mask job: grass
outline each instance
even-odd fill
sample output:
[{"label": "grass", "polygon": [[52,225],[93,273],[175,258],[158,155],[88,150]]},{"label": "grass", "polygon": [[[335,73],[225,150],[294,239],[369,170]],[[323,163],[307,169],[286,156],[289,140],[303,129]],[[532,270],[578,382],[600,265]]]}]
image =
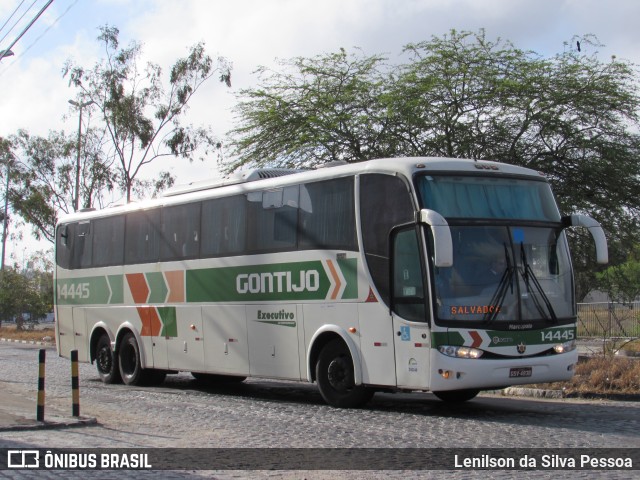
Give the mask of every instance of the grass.
[{"label": "grass", "polygon": [[[530,387],[561,390],[568,394],[640,394],[640,358],[633,358],[610,355],[600,355],[581,360],[577,365],[575,374],[571,381],[532,385]],[[38,326],[33,330],[17,330],[15,325],[11,324],[0,327],[0,338],[41,342],[44,337],[50,337],[50,342],[55,343],[54,328]],[[636,341],[631,344],[625,345],[623,348],[634,351],[640,351],[640,341]]]}]

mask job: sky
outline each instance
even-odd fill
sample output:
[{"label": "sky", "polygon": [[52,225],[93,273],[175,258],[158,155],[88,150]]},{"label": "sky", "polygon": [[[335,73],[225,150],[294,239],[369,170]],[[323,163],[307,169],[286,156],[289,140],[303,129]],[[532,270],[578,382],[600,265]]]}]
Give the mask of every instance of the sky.
[{"label": "sky", "polygon": [[[276,60],[303,56],[308,57],[358,47],[366,54],[385,54],[391,62],[401,61],[402,46],[445,34],[452,29],[474,31],[484,29],[488,38],[509,40],[517,47],[549,56],[562,51],[574,36],[594,34],[604,46],[597,50],[604,60],[613,55],[640,65],[640,1],[634,0],[253,0],[54,0],[40,17],[11,49],[15,55],[0,60],[0,137],[7,137],[23,127],[33,134],[46,136],[50,130],[77,131],[77,113],[68,103],[77,93],[62,76],[62,68],[67,60],[90,68],[103,56],[97,40],[98,28],[106,24],[118,27],[122,46],[134,41],[142,42],[144,59],[161,65],[165,71],[195,43],[204,42],[208,53],[213,56],[224,56],[233,63],[232,89],[210,80],[192,99],[186,122],[211,127],[220,138],[234,126],[233,107],[238,90],[258,85],[258,77],[254,72],[260,66],[276,66]],[[48,0],[0,0],[0,50],[8,48]],[[204,163],[175,160],[167,166],[181,183],[220,175],[216,159]],[[22,252],[16,256],[25,255],[25,246],[12,245]]]}]

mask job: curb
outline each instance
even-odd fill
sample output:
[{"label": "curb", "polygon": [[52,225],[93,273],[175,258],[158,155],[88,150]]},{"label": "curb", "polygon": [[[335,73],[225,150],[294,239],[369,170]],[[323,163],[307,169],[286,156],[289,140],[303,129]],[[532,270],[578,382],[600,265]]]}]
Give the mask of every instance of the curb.
[{"label": "curb", "polygon": [[629,401],[640,401],[640,394],[606,393],[602,394],[593,392],[572,392],[568,393],[562,390],[554,390],[517,387],[509,387],[500,391],[501,396],[513,396],[537,398],[560,399],[579,399],[602,400]]},{"label": "curb", "polygon": [[15,431],[22,431],[46,429],[51,429],[74,428],[88,426],[98,425],[98,422],[96,418],[88,417],[79,417],[75,419],[46,420],[42,422],[35,421],[31,424],[23,423],[25,424],[10,425],[0,426],[0,432]]},{"label": "curb", "polygon": [[520,387],[508,387],[508,388],[501,390],[501,395],[506,396],[533,397],[531,398],[544,398],[557,399],[566,398],[564,391],[560,390],[552,390],[532,388]]},{"label": "curb", "polygon": [[15,343],[32,345],[47,346],[55,346],[55,344],[51,342],[38,341],[22,340],[4,338],[0,338],[1,343],[2,342]]}]

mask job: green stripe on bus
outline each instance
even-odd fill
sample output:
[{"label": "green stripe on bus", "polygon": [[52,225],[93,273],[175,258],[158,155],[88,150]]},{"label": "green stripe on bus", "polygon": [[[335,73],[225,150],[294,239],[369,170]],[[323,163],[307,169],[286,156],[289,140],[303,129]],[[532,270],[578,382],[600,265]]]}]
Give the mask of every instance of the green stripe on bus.
[{"label": "green stripe on bus", "polygon": [[146,279],[150,290],[149,296],[147,302],[151,304],[155,304],[164,303],[166,299],[168,293],[168,289],[163,275],[161,272],[150,272],[145,274]]},{"label": "green stripe on bus", "polygon": [[191,270],[186,272],[186,292],[187,302],[259,301],[276,301],[321,300],[327,297],[331,284],[321,261],[302,262],[259,265]]},{"label": "green stripe on bus", "polygon": [[351,258],[349,259],[341,259],[337,260],[338,265],[346,281],[346,286],[342,298],[345,299],[356,299],[358,296],[357,271],[357,258]]},{"label": "green stripe on bus", "polygon": [[[516,346],[522,343],[529,345],[549,344],[550,345],[562,343],[576,339],[576,327],[568,325],[566,326],[524,331],[512,331],[471,329],[467,330],[467,338],[470,332],[482,332],[482,337],[490,339],[488,344],[483,343],[481,348]],[[465,345],[465,336],[461,331],[455,330],[450,330],[446,332],[432,332],[432,346],[435,348],[442,345],[462,346]],[[468,340],[466,346],[470,345]]]},{"label": "green stripe on bus", "polygon": [[111,297],[109,301],[110,304],[120,304],[124,303],[123,285],[124,277],[123,275],[108,275],[107,279],[111,292]]},{"label": "green stripe on bus", "polygon": [[158,314],[163,324],[163,327],[161,331],[160,336],[169,337],[178,337],[177,324],[177,320],[176,307],[157,307]]},{"label": "green stripe on bus", "polygon": [[57,279],[56,284],[56,300],[58,305],[77,305],[100,304],[112,304],[123,303],[122,284],[122,275],[108,276],[110,277],[103,276],[87,277],[71,279]]},{"label": "green stripe on bus", "polygon": [[[300,262],[187,270],[185,274],[186,294],[186,302],[229,302],[324,300],[343,287],[341,297],[336,299],[358,299],[357,258],[336,260],[336,264],[344,279],[330,278],[327,272],[328,263],[319,260]],[[77,305],[124,304],[124,275],[110,275],[60,280],[56,281],[57,305]],[[148,304],[161,304],[165,302],[168,292],[168,287],[162,272],[148,272],[144,274],[149,288]]]}]

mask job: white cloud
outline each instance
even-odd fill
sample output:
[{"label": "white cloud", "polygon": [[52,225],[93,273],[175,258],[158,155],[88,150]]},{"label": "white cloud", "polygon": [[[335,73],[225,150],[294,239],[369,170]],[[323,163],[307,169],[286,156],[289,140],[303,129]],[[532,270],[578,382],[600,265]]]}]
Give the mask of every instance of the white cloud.
[{"label": "white cloud", "polygon": [[[107,23],[119,27],[123,44],[135,39],[143,43],[145,56],[168,70],[174,61],[187,53],[187,47],[203,40],[210,55],[228,57],[234,64],[231,91],[217,82],[211,82],[198,92],[190,109],[188,123],[210,125],[220,135],[233,126],[231,110],[234,101],[233,92],[256,83],[256,77],[251,73],[260,65],[273,65],[274,59],[316,55],[344,48],[361,47],[366,54],[384,53],[396,61],[404,45],[444,34],[451,29],[476,31],[483,27],[491,40],[499,37],[512,41],[516,46],[549,55],[562,50],[564,42],[576,35],[593,33],[607,46],[601,50],[602,58],[608,58],[611,54],[640,63],[640,29],[636,26],[640,13],[640,2],[633,0],[485,0],[237,0],[231,1],[181,0],[58,0],[52,4],[46,18],[33,29],[16,48],[16,57],[3,60],[0,66],[0,137],[22,128],[44,135],[51,129],[76,130],[76,118],[72,115],[65,124],[63,117],[69,111],[67,100],[75,94],[60,73],[67,57],[88,68],[99,58],[101,51],[96,41],[97,27]],[[180,183],[216,173],[215,163],[190,165],[176,160],[174,170]],[[19,1],[0,1],[0,25]],[[50,24],[51,28],[25,56],[21,54]],[[69,7],[69,12],[56,23],[51,23]]]}]

